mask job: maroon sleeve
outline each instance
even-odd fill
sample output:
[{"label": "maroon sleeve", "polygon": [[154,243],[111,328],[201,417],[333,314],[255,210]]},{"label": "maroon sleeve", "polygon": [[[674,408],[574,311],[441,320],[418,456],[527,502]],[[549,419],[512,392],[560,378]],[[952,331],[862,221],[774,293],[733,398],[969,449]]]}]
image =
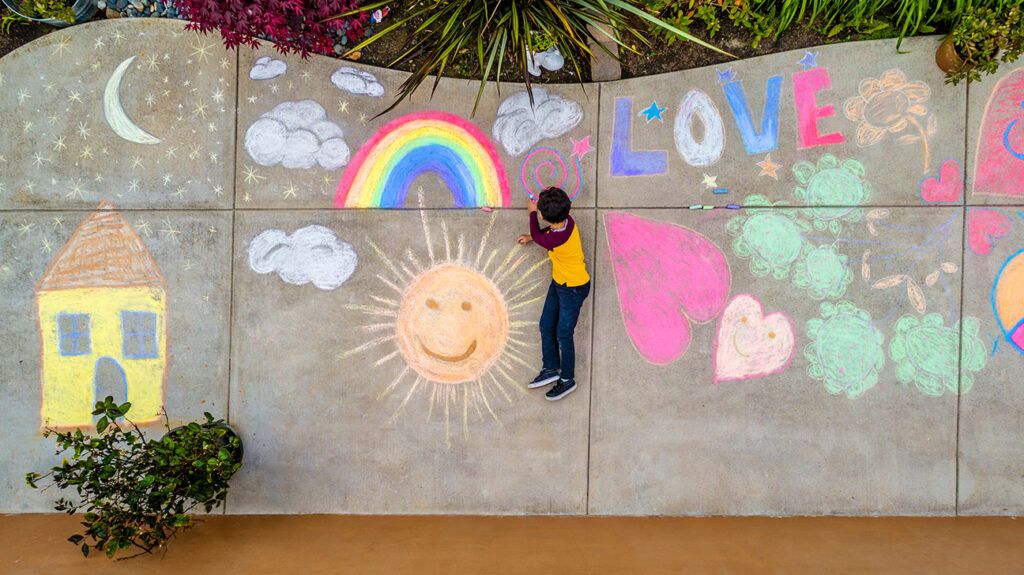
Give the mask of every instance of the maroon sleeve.
[{"label": "maroon sleeve", "polygon": [[574,222],[571,217],[567,221],[565,229],[560,231],[554,232],[540,229],[538,214],[535,212],[530,212],[530,233],[531,237],[535,243],[549,251],[567,242],[572,232],[574,226]]}]

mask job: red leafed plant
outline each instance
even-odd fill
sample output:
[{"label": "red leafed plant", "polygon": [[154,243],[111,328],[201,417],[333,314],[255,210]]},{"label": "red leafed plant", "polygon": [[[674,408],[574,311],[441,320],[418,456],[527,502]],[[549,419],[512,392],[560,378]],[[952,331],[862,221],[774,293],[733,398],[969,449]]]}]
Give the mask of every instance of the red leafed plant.
[{"label": "red leafed plant", "polygon": [[364,38],[364,28],[370,21],[370,12],[361,12],[344,18],[327,19],[338,14],[349,12],[359,7],[361,0],[179,0],[180,12],[190,20],[187,28],[204,33],[219,29],[226,48],[234,48],[240,45],[258,46],[259,39],[271,40],[282,53],[296,52],[305,57],[312,53],[333,54],[335,45],[344,34],[349,42]]}]

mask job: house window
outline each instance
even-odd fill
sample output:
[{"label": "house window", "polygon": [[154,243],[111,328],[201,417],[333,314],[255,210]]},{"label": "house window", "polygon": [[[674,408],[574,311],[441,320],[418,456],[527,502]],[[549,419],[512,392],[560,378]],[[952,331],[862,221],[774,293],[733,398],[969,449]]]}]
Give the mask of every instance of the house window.
[{"label": "house window", "polygon": [[157,321],[157,314],[150,312],[136,312],[124,311],[121,315],[121,319],[123,339],[123,357],[130,359],[158,358]]},{"label": "house window", "polygon": [[57,316],[60,355],[68,356],[86,355],[91,353],[90,322],[88,314],[72,314],[62,313]]}]

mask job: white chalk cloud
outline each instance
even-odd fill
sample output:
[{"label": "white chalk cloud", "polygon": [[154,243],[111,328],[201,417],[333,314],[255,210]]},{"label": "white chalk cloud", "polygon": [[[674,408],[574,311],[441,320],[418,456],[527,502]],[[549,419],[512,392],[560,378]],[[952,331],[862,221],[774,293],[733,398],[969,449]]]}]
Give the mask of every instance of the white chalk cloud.
[{"label": "white chalk cloud", "polygon": [[331,82],[338,88],[346,92],[356,95],[363,95],[375,97],[383,97],[385,92],[384,87],[373,74],[350,67],[341,67],[332,74],[330,78]]},{"label": "white chalk cloud", "polygon": [[541,87],[533,87],[534,106],[531,107],[528,93],[524,91],[513,94],[503,101],[498,110],[492,133],[511,156],[519,156],[543,139],[556,137],[566,134],[579,124],[583,117],[583,110],[579,103],[551,94]]},{"label": "white chalk cloud", "polygon": [[287,64],[282,60],[273,59],[267,55],[256,60],[249,74],[250,79],[255,80],[267,80],[275,78],[284,74],[287,72]]},{"label": "white chalk cloud", "polygon": [[316,165],[328,170],[334,170],[347,164],[350,158],[350,150],[343,138],[343,131],[338,125],[328,120],[324,108],[313,100],[283,102],[264,114],[247,129],[244,144],[246,151],[255,162],[263,166],[275,166],[279,164],[286,168],[297,169],[306,169]]},{"label": "white chalk cloud", "polygon": [[310,283],[322,290],[334,290],[341,286],[355,271],[358,261],[357,255],[351,245],[337,238],[333,230],[317,225],[311,225],[299,229],[290,234],[278,229],[270,229],[262,232],[250,242],[248,250],[249,265],[256,273],[263,274],[276,273],[284,282],[295,285],[303,285]]}]

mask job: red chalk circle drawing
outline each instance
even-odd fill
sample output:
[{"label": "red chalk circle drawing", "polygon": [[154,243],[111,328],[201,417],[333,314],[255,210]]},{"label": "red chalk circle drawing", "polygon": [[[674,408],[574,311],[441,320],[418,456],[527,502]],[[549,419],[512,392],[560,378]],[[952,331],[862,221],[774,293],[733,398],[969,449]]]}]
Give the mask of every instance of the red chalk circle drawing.
[{"label": "red chalk circle drawing", "polygon": [[523,188],[532,200],[536,200],[540,192],[551,186],[563,188],[566,192],[570,200],[574,200],[578,194],[583,182],[579,156],[573,154],[572,163],[575,174],[575,184],[572,189],[565,189],[566,184],[569,180],[569,175],[565,160],[559,152],[549,147],[539,147],[532,150],[524,159],[521,170],[521,181]]}]

